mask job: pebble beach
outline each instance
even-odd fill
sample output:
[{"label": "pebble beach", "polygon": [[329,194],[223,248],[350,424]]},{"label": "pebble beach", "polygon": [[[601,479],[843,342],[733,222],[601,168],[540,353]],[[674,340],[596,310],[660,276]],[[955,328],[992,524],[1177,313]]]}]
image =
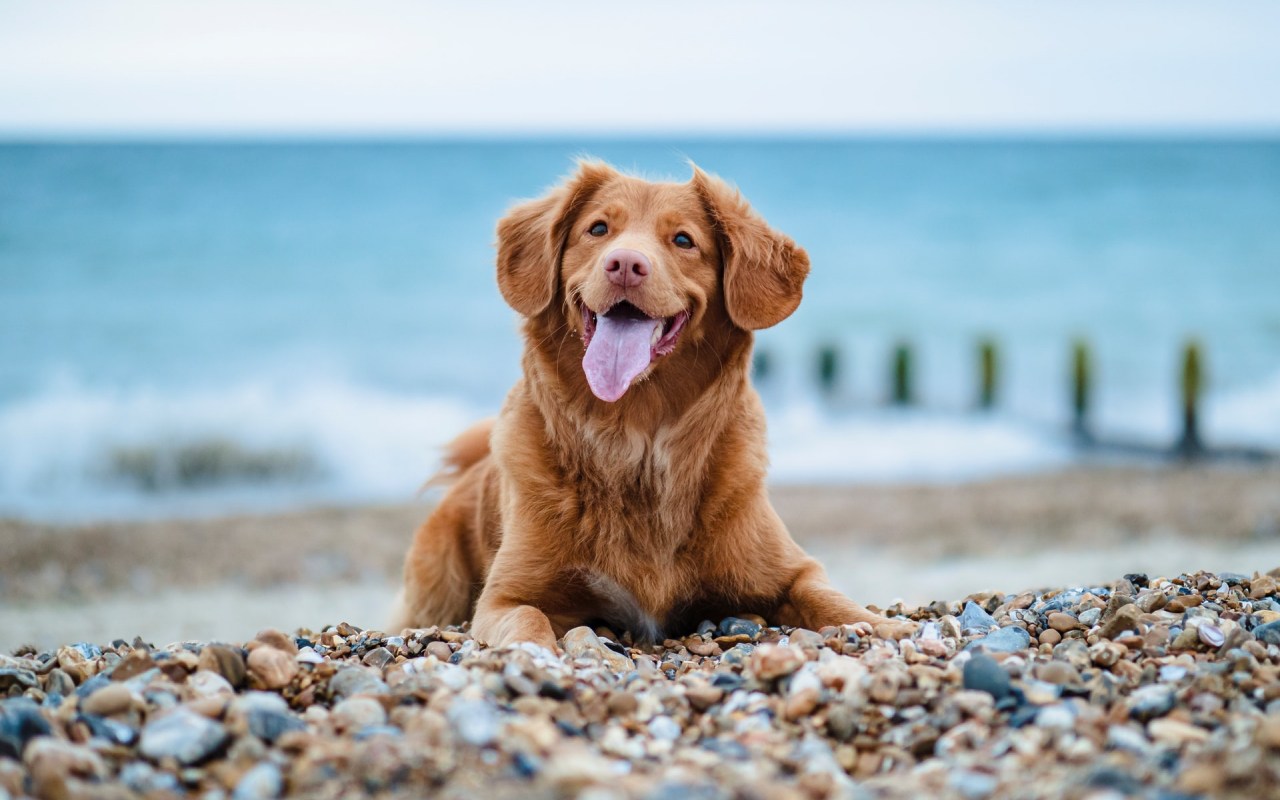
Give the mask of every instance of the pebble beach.
[{"label": "pebble beach", "polygon": [[409,532],[425,507],[323,509],[236,518],[59,525],[13,520],[0,524],[0,542],[10,557],[0,572],[0,625],[6,637],[0,660],[0,800],[24,797],[468,797],[705,798],[1265,797],[1280,787],[1280,599],[1277,538],[1280,475],[1273,470],[1109,469],[941,486],[782,487],[771,495],[799,541],[824,560],[838,585],[888,615],[918,622],[913,638],[895,642],[864,626],[809,630],[781,628],[749,615],[707,621],[656,646],[637,647],[624,632],[582,628],[567,632],[555,653],[529,646],[486,649],[463,629],[378,630]]},{"label": "pebble beach", "polygon": [[681,638],[642,648],[606,629],[568,631],[554,653],[531,645],[489,650],[455,627],[381,632],[340,624],[318,631],[264,630],[247,643],[80,643],[0,659],[0,797],[424,797],[700,797],[712,798],[1271,797],[1280,783],[1280,591],[1275,574],[1198,573],[1162,577],[1128,574],[1106,585],[1012,594],[985,593],[924,607],[883,609],[920,623],[912,639],[881,639],[868,625],[810,630],[773,627],[749,615],[705,622]]}]

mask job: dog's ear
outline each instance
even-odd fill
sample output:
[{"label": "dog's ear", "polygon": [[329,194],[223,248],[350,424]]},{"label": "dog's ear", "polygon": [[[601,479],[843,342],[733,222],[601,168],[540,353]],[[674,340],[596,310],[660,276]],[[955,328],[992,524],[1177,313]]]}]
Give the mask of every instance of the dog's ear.
[{"label": "dog's ear", "polygon": [[809,272],[809,259],[806,252],[787,236],[773,229],[751,208],[738,191],[719,179],[694,166],[692,184],[704,203],[720,238],[723,264],[723,290],[728,314],[736,325],[749,331],[767,328],[782,321],[796,309],[801,301],[803,283]]},{"label": "dog's ear", "polygon": [[603,184],[617,174],[603,162],[581,161],[576,172],[562,184],[541,198],[523,203],[510,210],[497,225],[497,276],[499,288],[504,298],[516,311],[525,316],[534,316],[543,311],[554,299],[558,282],[558,273],[569,230],[580,208]]}]

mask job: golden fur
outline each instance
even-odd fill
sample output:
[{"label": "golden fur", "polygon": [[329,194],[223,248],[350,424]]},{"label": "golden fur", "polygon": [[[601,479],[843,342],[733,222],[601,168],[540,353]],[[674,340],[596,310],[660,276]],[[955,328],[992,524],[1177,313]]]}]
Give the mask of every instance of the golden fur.
[{"label": "golden fur", "polygon": [[[565,183],[539,199],[516,206],[498,225],[497,282],[506,301],[524,317],[523,378],[513,387],[499,416],[462,434],[445,457],[453,484],[417,533],[406,558],[403,590],[395,628],[472,621],[474,636],[494,646],[527,640],[549,647],[569,628],[596,620],[624,624],[618,598],[670,632],[684,633],[700,620],[737,612],[755,612],[774,622],[814,628],[845,623],[871,623],[890,636],[908,627],[886,621],[832,589],[821,566],[795,543],[766,498],[765,420],[758,397],[748,380],[754,330],[780,323],[798,306],[809,258],[791,239],[769,227],[730,186],[696,168],[689,183],[654,183],[621,174],[601,163],[585,161]],[[588,321],[624,299],[653,319],[689,315],[671,353],[658,356],[615,403],[598,399],[584,376],[583,343]],[[639,286],[622,287],[606,278],[603,259],[621,246],[645,254],[652,268]],[[677,246],[678,232],[691,238],[693,247]]]}]

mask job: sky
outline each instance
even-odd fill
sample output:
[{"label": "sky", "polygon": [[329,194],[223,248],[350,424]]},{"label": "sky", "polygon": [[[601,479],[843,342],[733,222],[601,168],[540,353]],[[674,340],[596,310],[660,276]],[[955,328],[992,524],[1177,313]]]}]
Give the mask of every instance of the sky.
[{"label": "sky", "polygon": [[1091,0],[894,0],[863,2],[684,0],[680,2],[355,2],[240,0],[61,0],[57,2],[0,0],[0,136],[258,135],[789,134],[1024,132],[1280,133],[1280,3],[1271,1]]}]

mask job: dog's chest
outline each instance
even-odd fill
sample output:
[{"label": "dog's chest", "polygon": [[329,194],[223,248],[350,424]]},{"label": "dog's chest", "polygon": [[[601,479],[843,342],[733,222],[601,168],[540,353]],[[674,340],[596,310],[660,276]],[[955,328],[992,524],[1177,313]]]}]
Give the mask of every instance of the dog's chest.
[{"label": "dog's chest", "polygon": [[621,431],[601,431],[584,428],[581,448],[566,475],[567,487],[577,496],[580,534],[605,546],[613,547],[619,555],[657,555],[654,550],[668,550],[692,532],[697,503],[691,492],[688,465],[674,461],[670,434],[665,428],[653,436]]}]

